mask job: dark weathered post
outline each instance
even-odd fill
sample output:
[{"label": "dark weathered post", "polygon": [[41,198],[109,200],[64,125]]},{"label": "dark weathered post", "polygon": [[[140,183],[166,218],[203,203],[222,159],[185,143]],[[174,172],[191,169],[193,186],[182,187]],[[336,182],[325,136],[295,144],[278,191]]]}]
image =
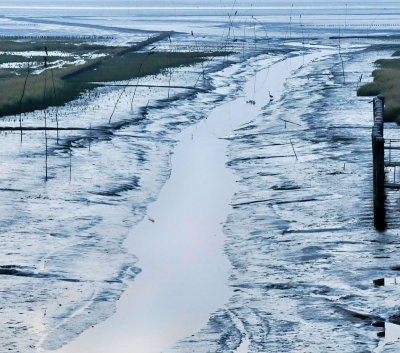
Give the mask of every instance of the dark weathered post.
[{"label": "dark weathered post", "polygon": [[376,160],[376,172],[375,176],[376,180],[376,186],[374,202],[375,207],[375,227],[378,229],[385,229],[385,190],[384,186],[385,182],[384,161],[384,141],[383,137],[377,137],[375,141],[375,149],[377,157]]},{"label": "dark weathered post", "polygon": [[374,123],[372,131],[372,142],[373,164],[373,186],[374,208],[374,224],[377,229],[381,230],[385,229],[385,175],[384,152],[383,124],[384,106],[384,97],[380,95],[374,98]]}]

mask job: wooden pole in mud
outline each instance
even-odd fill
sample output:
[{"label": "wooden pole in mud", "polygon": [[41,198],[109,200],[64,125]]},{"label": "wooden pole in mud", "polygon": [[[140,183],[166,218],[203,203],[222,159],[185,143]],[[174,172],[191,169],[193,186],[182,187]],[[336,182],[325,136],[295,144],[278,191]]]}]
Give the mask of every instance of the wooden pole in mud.
[{"label": "wooden pole in mud", "polygon": [[374,210],[374,224],[376,229],[380,230],[384,230],[386,226],[385,221],[385,182],[384,149],[383,126],[384,104],[384,97],[380,95],[373,99],[374,124],[372,130],[372,142],[373,164],[373,188]]}]

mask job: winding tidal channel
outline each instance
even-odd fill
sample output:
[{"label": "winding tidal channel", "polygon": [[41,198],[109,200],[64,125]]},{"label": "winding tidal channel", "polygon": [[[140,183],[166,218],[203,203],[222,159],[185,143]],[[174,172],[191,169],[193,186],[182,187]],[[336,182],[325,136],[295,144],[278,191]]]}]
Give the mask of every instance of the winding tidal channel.
[{"label": "winding tidal channel", "polygon": [[[264,107],[280,99],[287,79],[302,66],[329,53],[329,51],[319,51],[312,54],[284,59],[260,71],[248,81],[237,99],[218,106],[203,120],[182,132],[172,158],[172,172],[158,198],[148,209],[147,216],[139,225],[134,227],[126,243],[127,248],[138,257],[142,271],[117,303],[117,312],[109,319],[84,333],[75,341],[57,352],[64,353],[107,353],[113,351],[120,353],[136,352],[153,353],[164,351],[182,338],[189,336],[203,327],[212,312],[227,303],[233,292],[228,283],[230,265],[224,251],[225,236],[223,230],[223,225],[232,210],[231,202],[234,194],[239,190],[232,170],[227,167],[228,161],[227,153],[228,137],[238,128],[257,119]],[[249,346],[248,340],[243,340],[237,351],[245,351],[243,345]]]}]

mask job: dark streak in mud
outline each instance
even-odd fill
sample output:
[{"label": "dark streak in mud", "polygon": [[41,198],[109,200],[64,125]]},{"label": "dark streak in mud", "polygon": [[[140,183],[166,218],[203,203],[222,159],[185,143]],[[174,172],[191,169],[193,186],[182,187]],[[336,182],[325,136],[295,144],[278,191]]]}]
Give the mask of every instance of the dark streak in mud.
[{"label": "dark streak in mud", "polygon": [[120,196],[124,193],[128,191],[140,189],[139,179],[138,177],[134,177],[130,183],[119,185],[106,191],[91,192],[94,194],[102,196]]},{"label": "dark streak in mud", "polygon": [[322,228],[320,229],[291,229],[285,230],[284,229],[283,234],[294,233],[317,233],[330,232],[341,231],[344,229],[342,228]]},{"label": "dark streak in mud", "polygon": [[287,158],[294,157],[291,155],[275,155],[271,156],[259,156],[244,158],[240,158],[232,160],[226,164],[228,165],[226,166],[232,166],[235,164],[237,164],[248,161],[257,160],[271,159],[278,158]]},{"label": "dark streak in mud", "polygon": [[77,279],[72,279],[64,278],[59,275],[47,273],[43,273],[35,271],[26,267],[13,265],[4,265],[0,267],[0,275],[6,276],[25,277],[43,279],[55,279],[64,281],[75,282],[81,282]]},{"label": "dark streak in mud", "polygon": [[356,321],[360,320],[366,323],[367,324],[372,325],[372,323],[378,321],[382,321],[383,319],[379,316],[366,313],[359,311],[352,310],[347,308],[345,308],[339,305],[334,305],[336,311],[337,311],[347,318],[345,319],[352,321]]},{"label": "dark streak in mud", "polygon": [[275,185],[270,188],[277,191],[284,191],[297,190],[301,189],[301,187],[297,185],[286,184],[288,185],[282,184],[284,185]]}]

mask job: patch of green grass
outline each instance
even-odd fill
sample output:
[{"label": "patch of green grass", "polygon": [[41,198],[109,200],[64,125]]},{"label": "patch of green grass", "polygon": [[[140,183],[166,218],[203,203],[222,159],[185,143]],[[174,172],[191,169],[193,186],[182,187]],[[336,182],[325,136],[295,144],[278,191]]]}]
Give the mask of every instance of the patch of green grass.
[{"label": "patch of green grass", "polygon": [[136,77],[142,77],[148,75],[155,75],[161,73],[166,69],[172,67],[176,67],[195,64],[205,60],[208,57],[221,55],[226,55],[226,53],[219,52],[213,53],[179,52],[155,52],[150,55],[147,53],[129,53],[123,56],[117,56],[102,60],[95,70],[88,70],[72,76],[69,80],[77,82],[107,82],[127,80]]},{"label": "patch of green grass", "polygon": [[0,68],[0,79],[10,78],[15,76],[15,71],[13,69],[5,68]]},{"label": "patch of green grass", "polygon": [[[17,114],[21,112],[25,112],[43,108],[48,105],[44,99],[45,75],[43,72],[42,74],[29,76],[27,83],[23,101],[21,107],[19,103],[22,95],[25,78],[24,76],[20,76],[6,79],[0,81],[0,111],[2,116],[6,115]],[[53,101],[53,88],[50,74],[47,75],[46,90],[46,97],[48,97],[49,101]],[[55,86],[57,92],[63,92],[63,84],[62,80],[55,78]]]},{"label": "patch of green grass", "polygon": [[380,70],[389,69],[391,69],[400,70],[400,60],[398,59],[380,59],[376,60],[376,64]]},{"label": "patch of green grass", "polygon": [[360,96],[374,96],[382,93],[385,97],[385,121],[395,121],[400,124],[400,59],[381,59],[376,61],[377,69],[373,71],[372,76],[374,77],[374,81],[366,84],[360,87],[356,93]]},{"label": "patch of green grass", "polygon": [[[223,52],[148,52],[140,53],[134,51],[151,42],[147,41],[141,42],[142,46],[119,46],[119,47],[100,45],[90,43],[90,39],[52,38],[0,38],[0,64],[16,64],[21,63],[21,67],[0,69],[0,116],[12,115],[64,104],[79,97],[81,93],[88,89],[96,87],[96,82],[108,82],[129,80],[147,75],[155,75],[165,72],[168,68],[192,65],[216,56],[225,56],[231,53]],[[37,74],[44,67],[45,47],[48,53],[60,52],[64,55],[46,57],[48,64],[61,59],[64,63],[64,67],[49,69]],[[86,54],[105,54],[104,56],[93,59],[87,59],[82,65],[74,65],[69,63],[77,58],[84,59]],[[30,70],[22,102],[21,97],[27,72],[27,64],[29,60],[34,66],[36,71]],[[40,52],[30,58],[19,53]]]},{"label": "patch of green grass", "polygon": [[[37,75],[29,75],[22,104],[19,103],[23,89],[26,73],[26,68],[21,76],[0,80],[0,116],[12,115],[44,108],[51,106],[59,106],[77,98],[83,91],[98,86],[92,82],[107,82],[128,80],[147,75],[156,75],[171,67],[189,66],[215,56],[226,56],[227,52],[215,52],[211,53],[195,52],[184,53],[180,52],[152,52],[152,54],[146,53],[129,53],[122,56],[114,55],[110,57],[94,59],[77,66],[71,65],[53,70],[54,83],[56,94],[54,95],[52,78],[49,69]],[[44,93],[45,82],[46,80],[46,93]]]},{"label": "patch of green grass", "polygon": [[[26,64],[30,59],[30,62],[44,62],[44,59],[45,55],[41,56],[35,56],[27,57],[22,55],[0,54],[0,64],[11,63],[17,63]],[[72,55],[71,57],[59,56],[50,56],[48,57],[47,58],[47,62],[50,63],[60,60],[67,61],[71,61],[72,59]]]}]

